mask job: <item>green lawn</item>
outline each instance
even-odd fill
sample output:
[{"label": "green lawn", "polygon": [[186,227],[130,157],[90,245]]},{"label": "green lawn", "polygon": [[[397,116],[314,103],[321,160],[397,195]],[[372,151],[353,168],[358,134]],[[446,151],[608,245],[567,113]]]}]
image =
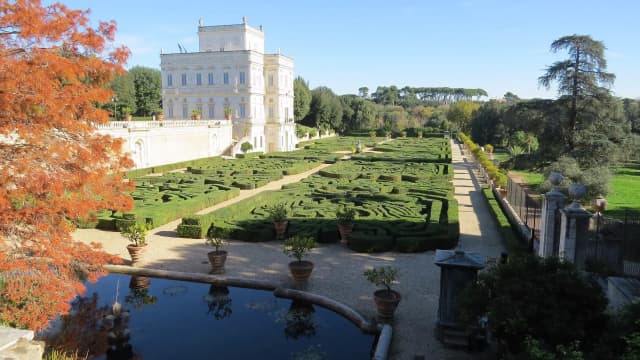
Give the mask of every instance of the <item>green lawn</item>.
[{"label": "green lawn", "polygon": [[611,182],[611,191],[607,197],[608,205],[606,213],[610,213],[615,216],[624,216],[622,210],[626,208],[631,209],[640,210],[640,166],[632,167],[618,168]]},{"label": "green lawn", "polygon": [[[611,192],[606,197],[608,204],[607,209],[605,213],[610,216],[620,218],[624,217],[624,209],[631,209],[636,211],[640,210],[640,165],[635,165],[637,166],[617,168],[610,183]],[[510,174],[522,176],[525,180],[535,190],[544,180],[542,173],[521,171],[509,171]]]}]

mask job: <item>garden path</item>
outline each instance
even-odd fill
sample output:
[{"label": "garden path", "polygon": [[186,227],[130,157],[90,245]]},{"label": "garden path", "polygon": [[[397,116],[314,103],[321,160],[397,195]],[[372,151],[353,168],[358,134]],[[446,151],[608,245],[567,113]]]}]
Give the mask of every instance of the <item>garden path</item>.
[{"label": "garden path", "polygon": [[[473,354],[445,348],[435,337],[434,330],[437,317],[440,271],[434,264],[434,252],[411,254],[396,253],[362,254],[349,251],[339,244],[322,244],[310,254],[309,259],[315,263],[315,269],[305,290],[330,297],[346,304],[367,318],[373,318],[375,314],[372,296],[375,287],[366,281],[362,274],[365,269],[375,266],[393,265],[400,269],[400,279],[393,287],[403,295],[395,316],[393,339],[389,358],[402,360],[469,359],[488,358],[486,354]],[[455,174],[454,181],[456,197],[460,204],[459,210],[461,231],[459,248],[480,252],[483,256],[497,257],[502,250],[494,223],[490,216],[476,176],[473,171],[472,159],[462,155],[458,144],[452,143],[452,151]],[[180,220],[155,228],[148,237],[149,244],[142,267],[185,272],[206,273],[210,270],[206,254],[210,250],[201,239],[178,238],[175,229]],[[255,243],[231,241],[224,247],[229,253],[225,268],[227,276],[260,279],[274,281],[288,287],[295,287],[288,275],[287,259],[282,252],[282,243],[278,241]],[[77,241],[102,243],[107,252],[128,259],[126,240],[117,233],[90,229],[81,229],[72,234]],[[298,181],[320,169],[316,168],[305,173],[288,177],[258,189],[245,192],[245,198],[268,189],[278,189],[283,183]],[[209,211],[231,204],[227,202],[202,211]],[[230,200],[240,201],[239,197]]]}]

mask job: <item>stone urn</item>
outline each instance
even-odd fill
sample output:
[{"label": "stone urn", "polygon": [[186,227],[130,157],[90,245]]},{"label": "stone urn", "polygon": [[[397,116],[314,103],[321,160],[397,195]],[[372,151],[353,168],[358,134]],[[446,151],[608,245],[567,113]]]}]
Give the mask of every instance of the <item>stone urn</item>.
[{"label": "stone urn", "polygon": [[289,263],[289,269],[292,276],[296,282],[306,282],[309,278],[313,270],[314,266],[313,262],[307,261],[293,261]]},{"label": "stone urn", "polygon": [[227,257],[227,251],[223,250],[218,250],[216,251],[212,251],[207,253],[208,258],[211,265],[211,274],[220,274],[224,273],[224,268]]}]

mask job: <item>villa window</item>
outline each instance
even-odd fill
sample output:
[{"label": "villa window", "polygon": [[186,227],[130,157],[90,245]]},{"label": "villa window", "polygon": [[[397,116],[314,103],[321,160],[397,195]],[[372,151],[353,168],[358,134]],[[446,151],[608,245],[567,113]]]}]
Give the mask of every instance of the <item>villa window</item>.
[{"label": "villa window", "polygon": [[229,73],[227,72],[226,71],[223,75],[223,83],[226,85],[230,84],[229,83]]},{"label": "villa window", "polygon": [[275,106],[271,105],[269,107],[269,117],[272,118],[274,117],[274,107]]},{"label": "villa window", "polygon": [[208,73],[208,85],[214,85],[214,74],[212,73]]},{"label": "villa window", "polygon": [[214,119],[215,117],[215,105],[211,104],[208,107],[208,116],[210,119]]},{"label": "villa window", "polygon": [[174,116],[174,109],[173,104],[170,103],[168,106],[167,111],[168,109],[167,113],[168,111],[167,115],[169,118],[173,118]]},{"label": "villa window", "polygon": [[168,74],[167,77],[167,86],[171,87],[172,85],[173,87],[172,74]]},{"label": "villa window", "polygon": [[188,113],[188,107],[187,105],[183,105],[182,110],[182,117],[183,119],[187,119],[189,118]]},{"label": "villa window", "polygon": [[285,123],[288,122],[289,122],[289,108],[287,107],[285,107]]},{"label": "villa window", "polygon": [[260,136],[260,148],[264,147],[263,146],[263,136]]},{"label": "villa window", "polygon": [[273,87],[274,85],[274,79],[273,74],[269,74],[268,79],[268,85],[269,87]]},{"label": "villa window", "polygon": [[239,115],[241,118],[245,118],[246,116],[246,105],[244,104],[240,104],[239,107]]},{"label": "villa window", "polygon": [[196,85],[201,86],[202,84],[202,77],[201,73],[197,73],[196,76]]},{"label": "villa window", "polygon": [[187,74],[183,74],[185,73],[181,74],[181,82],[182,86],[186,86],[187,84]]},{"label": "villa window", "polygon": [[240,84],[245,84],[246,80],[246,77],[245,72],[240,72],[239,77],[240,75],[240,81],[239,79]]}]

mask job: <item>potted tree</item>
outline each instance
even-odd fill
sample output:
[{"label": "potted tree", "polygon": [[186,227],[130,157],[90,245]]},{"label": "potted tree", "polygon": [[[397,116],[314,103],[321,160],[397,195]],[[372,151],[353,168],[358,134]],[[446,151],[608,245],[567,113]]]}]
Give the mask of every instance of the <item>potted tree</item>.
[{"label": "potted tree", "polygon": [[365,278],[377,286],[383,286],[386,288],[377,290],[374,293],[374,299],[377,309],[377,314],[380,321],[389,321],[393,319],[393,314],[401,299],[401,295],[396,291],[392,290],[390,286],[392,282],[396,280],[398,276],[398,268],[390,266],[378,267],[364,271]]},{"label": "potted tree", "polygon": [[269,214],[269,218],[274,224],[276,235],[276,239],[283,239],[285,234],[288,223],[287,219],[288,211],[286,203],[282,202],[281,203],[277,203],[267,208]]},{"label": "potted tree", "polygon": [[121,231],[121,235],[126,238],[132,243],[127,246],[127,249],[131,257],[132,265],[138,264],[142,259],[143,253],[147,246],[146,237],[148,229],[148,224],[135,223],[125,228]]},{"label": "potted tree", "polygon": [[164,120],[164,112],[162,108],[159,108],[155,110],[156,120],[160,121]]},{"label": "potted tree", "polygon": [[206,235],[206,244],[215,248],[215,251],[210,251],[207,255],[212,268],[211,273],[214,274],[219,274],[224,273],[224,267],[227,257],[227,251],[219,249],[224,245],[224,238],[228,236],[227,230],[219,229],[215,229],[213,223],[209,228]]},{"label": "potted tree", "polygon": [[200,109],[196,109],[198,108],[191,110],[191,119],[194,120],[200,120],[201,118],[201,113]]},{"label": "potted tree", "polygon": [[253,149],[253,145],[250,142],[246,141],[241,144],[240,150],[245,154],[249,151]]},{"label": "potted tree", "polygon": [[313,262],[301,260],[307,253],[316,246],[315,240],[313,238],[304,236],[294,236],[285,240],[284,245],[284,253],[290,257],[297,259],[289,263],[290,272],[295,281],[300,282],[306,282],[310,276],[314,266]]},{"label": "potted tree", "polygon": [[229,107],[225,107],[224,109],[225,119],[227,120],[231,120],[233,110]]},{"label": "potted tree", "polygon": [[352,232],[353,228],[353,222],[355,218],[356,214],[356,210],[352,208],[345,205],[342,209],[337,209],[336,216],[338,224],[338,230],[340,234],[341,243],[346,244],[348,243],[348,239]]},{"label": "potted tree", "polygon": [[126,106],[125,105],[122,109],[122,111],[125,121],[131,121],[132,119],[132,110],[130,107]]}]

